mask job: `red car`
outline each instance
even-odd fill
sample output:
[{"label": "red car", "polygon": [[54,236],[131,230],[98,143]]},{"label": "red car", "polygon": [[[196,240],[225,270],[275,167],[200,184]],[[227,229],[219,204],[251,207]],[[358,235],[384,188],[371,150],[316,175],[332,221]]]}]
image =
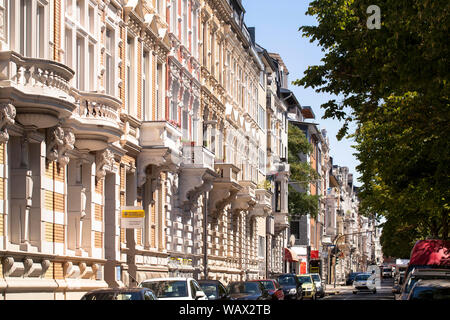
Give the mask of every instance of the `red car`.
[{"label": "red car", "polygon": [[273,300],[284,300],[284,294],[282,289],[277,280],[271,279],[261,279],[257,280],[250,280],[250,281],[263,283],[264,286],[268,291]]}]

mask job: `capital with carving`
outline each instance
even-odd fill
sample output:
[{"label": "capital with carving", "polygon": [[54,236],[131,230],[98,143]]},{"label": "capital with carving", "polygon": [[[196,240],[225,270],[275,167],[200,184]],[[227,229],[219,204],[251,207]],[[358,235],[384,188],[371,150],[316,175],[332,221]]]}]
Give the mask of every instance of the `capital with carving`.
[{"label": "capital with carving", "polygon": [[106,174],[106,167],[110,167],[110,171],[113,167],[114,161],[114,156],[112,152],[108,149],[103,150],[105,151],[98,151],[96,154],[96,161],[95,159],[96,165],[96,176],[98,179],[102,179]]}]

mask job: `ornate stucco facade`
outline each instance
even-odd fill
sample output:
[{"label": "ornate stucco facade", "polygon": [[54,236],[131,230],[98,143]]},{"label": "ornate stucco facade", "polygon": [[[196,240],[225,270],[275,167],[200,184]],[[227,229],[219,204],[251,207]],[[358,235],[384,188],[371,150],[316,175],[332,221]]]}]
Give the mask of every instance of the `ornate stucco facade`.
[{"label": "ornate stucco facade", "polygon": [[[281,272],[283,249],[286,245],[287,225],[287,184],[288,168],[285,149],[287,145],[286,108],[276,94],[275,70],[258,51],[243,20],[245,11],[239,1],[211,0],[47,0],[0,0],[0,259],[0,296],[5,299],[79,299],[85,291],[103,287],[132,286],[147,278],[178,275],[218,279],[226,283],[233,280],[265,277],[270,273]],[[145,210],[143,229],[121,229],[121,207],[140,206]]]}]

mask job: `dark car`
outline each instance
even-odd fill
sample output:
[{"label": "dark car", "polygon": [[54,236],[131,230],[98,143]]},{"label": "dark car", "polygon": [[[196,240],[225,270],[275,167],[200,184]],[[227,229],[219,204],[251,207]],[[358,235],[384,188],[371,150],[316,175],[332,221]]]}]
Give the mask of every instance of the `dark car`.
[{"label": "dark car", "polygon": [[199,280],[196,282],[198,282],[204,293],[205,293],[209,300],[228,300],[231,298],[230,297],[227,290],[223,284],[218,280]]},{"label": "dark car", "polygon": [[258,282],[246,281],[240,281],[238,282],[231,282],[228,287],[228,290],[231,300],[271,300],[271,297],[268,291],[262,284]]},{"label": "dark car", "polygon": [[268,291],[273,300],[284,300],[284,293],[281,287],[277,281],[278,280],[270,279],[261,279],[257,280],[250,280],[254,282],[259,282],[263,284],[264,286]]},{"label": "dark car", "polygon": [[361,272],[351,272],[353,273],[349,273],[346,279],[346,284],[347,286],[352,285],[353,285],[353,282],[355,278],[358,274],[361,274]]},{"label": "dark car", "polygon": [[426,280],[420,279],[415,283],[408,296],[406,300],[443,300],[450,301],[450,280],[441,279],[435,280]]},{"label": "dark car", "polygon": [[295,274],[282,274],[277,277],[277,280],[281,287],[283,291],[285,300],[302,300],[303,298],[303,294],[302,285],[298,278]]},{"label": "dark car", "polygon": [[98,289],[87,292],[80,300],[157,300],[157,298],[153,291],[147,288],[109,288],[107,289]]}]

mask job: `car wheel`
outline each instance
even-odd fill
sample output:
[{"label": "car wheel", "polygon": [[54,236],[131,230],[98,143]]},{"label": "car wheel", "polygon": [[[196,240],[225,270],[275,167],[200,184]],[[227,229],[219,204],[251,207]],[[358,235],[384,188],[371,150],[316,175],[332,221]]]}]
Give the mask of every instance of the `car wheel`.
[{"label": "car wheel", "polygon": [[357,291],[353,291],[353,294],[357,294]]},{"label": "car wheel", "polygon": [[373,294],[377,294],[375,293],[377,292],[375,288],[373,291]]}]

